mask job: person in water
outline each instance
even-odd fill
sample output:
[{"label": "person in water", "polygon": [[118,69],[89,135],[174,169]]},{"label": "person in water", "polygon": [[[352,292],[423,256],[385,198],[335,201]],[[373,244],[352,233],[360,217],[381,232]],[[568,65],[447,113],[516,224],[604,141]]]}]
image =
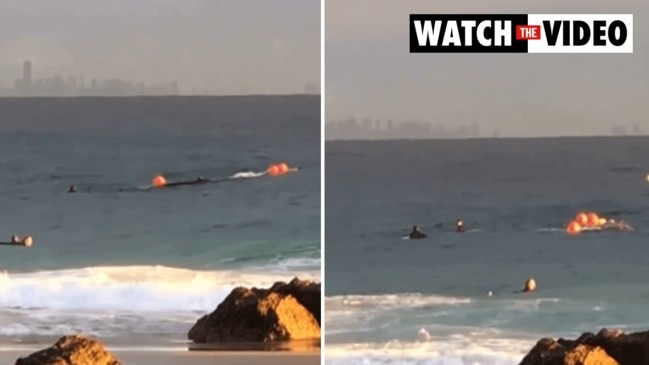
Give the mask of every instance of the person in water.
[{"label": "person in water", "polygon": [[621,220],[617,221],[613,219],[609,219],[602,227],[602,229],[608,230],[625,231],[629,231],[634,229],[627,223],[623,220]]},{"label": "person in water", "polygon": [[31,247],[33,244],[33,240],[32,236],[25,236],[22,240],[19,236],[14,234],[14,236],[13,234],[9,243],[4,242],[0,242],[0,244],[5,245],[14,245],[18,246]]},{"label": "person in water", "polygon": [[529,292],[535,292],[537,289],[537,285],[535,279],[532,277],[531,277],[527,279],[524,285],[522,292],[526,293]]},{"label": "person in water", "polygon": [[69,193],[76,193],[77,191],[77,189],[75,185],[70,185],[68,192]]},{"label": "person in water", "polygon": [[456,232],[458,233],[465,232],[465,227],[462,219],[460,218],[459,217],[456,221]]},{"label": "person in water", "polygon": [[418,239],[425,238],[427,237],[416,224],[415,226],[413,226],[412,230],[409,235],[409,238],[412,239]]}]

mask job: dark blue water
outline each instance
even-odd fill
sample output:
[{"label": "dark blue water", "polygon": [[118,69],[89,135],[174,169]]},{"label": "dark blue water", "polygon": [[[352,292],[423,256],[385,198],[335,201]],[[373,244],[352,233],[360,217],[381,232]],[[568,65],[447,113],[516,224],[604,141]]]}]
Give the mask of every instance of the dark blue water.
[{"label": "dark blue water", "polygon": [[[626,329],[647,329],[649,291],[643,280],[649,274],[647,236],[649,224],[648,138],[559,138],[551,139],[425,141],[335,142],[326,143],[326,249],[327,341],[328,355],[334,363],[356,363],[370,359],[391,363],[472,363],[514,364],[542,336],[575,335],[583,331],[596,331],[604,325]],[[564,232],[565,225],[581,210],[593,210],[609,218],[624,219],[636,229],[632,232],[609,232],[571,237]],[[536,277],[540,291],[531,295],[514,294],[529,276]],[[423,240],[403,240],[414,223],[430,236]],[[454,221],[462,217],[469,232],[455,234]]]}]

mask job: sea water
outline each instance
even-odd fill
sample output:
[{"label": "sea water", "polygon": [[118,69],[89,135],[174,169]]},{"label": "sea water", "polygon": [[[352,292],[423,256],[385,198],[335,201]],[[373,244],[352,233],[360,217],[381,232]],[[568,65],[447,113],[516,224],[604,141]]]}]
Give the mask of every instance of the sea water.
[{"label": "sea water", "polygon": [[[212,311],[236,285],[266,287],[279,280],[288,281],[295,277],[320,280],[320,117],[319,96],[261,96],[257,97],[162,97],[152,98],[0,99],[0,198],[0,241],[9,241],[11,234],[32,235],[36,241],[31,248],[0,246],[0,340],[5,343],[27,343],[79,332],[98,336],[106,342],[121,341],[130,346],[182,344],[187,341],[187,332],[198,318]],[[224,180],[218,183],[150,190],[152,177],[162,173],[169,182],[204,178]],[[283,176],[273,177],[263,174],[270,163],[285,162],[300,170]],[[70,184],[77,186],[77,194],[66,193]]]},{"label": "sea water", "polygon": [[[603,326],[631,331],[649,328],[649,287],[645,284],[649,271],[649,182],[645,181],[649,168],[649,138],[565,138],[398,141],[342,141],[326,143],[326,248],[325,252],[326,310],[326,364],[517,364],[541,337],[577,337],[583,332],[598,332]],[[636,229],[631,232],[605,232],[568,236],[564,226],[581,211],[594,211],[608,218],[623,219]],[[419,225],[429,238],[418,240],[404,239],[413,225]],[[537,293],[520,294],[527,277],[535,277],[539,288]],[[454,232],[456,218],[463,218],[467,231],[460,234]]]}]

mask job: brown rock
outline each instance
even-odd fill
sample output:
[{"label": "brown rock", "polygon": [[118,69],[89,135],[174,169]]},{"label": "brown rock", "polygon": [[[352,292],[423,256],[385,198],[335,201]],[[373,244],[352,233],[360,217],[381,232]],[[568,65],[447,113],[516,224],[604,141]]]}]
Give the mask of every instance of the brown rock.
[{"label": "brown rock", "polygon": [[520,365],[563,365],[563,359],[564,359],[566,350],[560,343],[550,338],[543,338],[537,342],[537,343],[529,353],[525,356]]},{"label": "brown rock", "polygon": [[[246,288],[240,287],[234,289],[212,313],[201,318],[189,331],[188,338],[196,343],[233,342],[255,342],[278,341],[312,339],[320,337],[320,325],[311,308],[316,307],[314,296],[317,287],[318,301],[320,297],[320,285],[307,281],[301,281],[296,278],[288,284],[281,282],[276,283],[269,289]],[[319,312],[320,306],[318,302],[317,308]]]},{"label": "brown rock", "polygon": [[106,350],[102,343],[95,339],[88,337],[77,335],[61,337],[52,347],[39,351],[28,356],[17,360],[15,365],[121,365],[121,362],[113,355]]},{"label": "brown rock", "polygon": [[556,341],[549,339],[542,339],[536,345],[521,361],[521,365],[592,365],[596,364],[607,365],[619,364],[624,365],[637,365],[649,364],[649,331],[627,334],[620,331],[612,331],[604,328],[596,335],[589,333],[584,333],[576,340],[568,340],[560,339]]},{"label": "brown rock", "polygon": [[612,358],[600,347],[594,347],[580,344],[565,355],[564,365],[620,365]]},{"label": "brown rock", "polygon": [[282,282],[278,282],[273,285],[270,290],[278,293],[289,294],[296,298],[298,302],[304,306],[316,319],[320,327],[321,323],[321,285],[322,284],[307,280],[299,280],[298,278],[294,278],[291,282],[287,284]]}]

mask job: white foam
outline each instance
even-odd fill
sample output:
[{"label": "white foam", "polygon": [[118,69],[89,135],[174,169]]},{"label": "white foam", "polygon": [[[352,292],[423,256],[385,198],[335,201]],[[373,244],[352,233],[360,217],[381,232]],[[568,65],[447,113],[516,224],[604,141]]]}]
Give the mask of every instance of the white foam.
[{"label": "white foam", "polygon": [[405,293],[401,294],[371,295],[356,295],[334,296],[325,298],[327,308],[333,310],[346,308],[351,309],[355,308],[361,310],[375,309],[385,310],[409,308],[414,308],[437,305],[447,305],[454,306],[468,304],[472,303],[470,298],[432,295],[425,295],[418,293]]},{"label": "white foam", "polygon": [[[53,271],[44,271],[22,274],[0,274],[0,308],[86,309],[142,311],[206,311],[213,310],[235,286],[248,286],[267,287],[278,281],[290,281],[296,273],[261,271],[243,273],[236,271],[200,271],[160,266],[130,266],[126,267],[98,267]],[[299,278],[319,280],[321,273],[315,271],[298,273]]]},{"label": "white foam", "polygon": [[534,343],[526,340],[506,339],[478,339],[459,336],[451,338],[434,338],[430,341],[420,342],[403,342],[395,340],[384,343],[358,343],[342,345],[334,344],[326,344],[326,364],[343,365],[377,364],[402,365],[410,364],[425,365],[514,365],[519,363],[522,358],[533,345]]},{"label": "white foam", "polygon": [[[243,172],[239,172],[234,174],[229,177],[231,179],[241,179],[256,178],[261,177],[267,174],[267,171],[259,172],[245,171]],[[295,167],[293,167],[288,169],[289,172],[297,172],[299,168]]]},{"label": "white foam", "polygon": [[412,310],[433,309],[435,313],[445,313],[445,310],[449,310],[470,304],[471,300],[467,298],[431,295],[424,295],[417,293],[378,295],[354,295],[325,297],[327,336],[356,332],[381,332],[385,330],[376,326],[386,325],[395,318],[409,315]]},{"label": "white foam", "polygon": [[267,173],[265,172],[256,172],[248,171],[246,172],[239,172],[234,174],[230,176],[230,179],[238,179],[255,178],[263,176]]},{"label": "white foam", "polygon": [[319,270],[321,263],[321,259],[319,258],[293,257],[291,258],[280,258],[271,260],[270,259],[266,265],[258,266],[255,270],[271,271],[277,273],[285,272],[310,271],[316,268]]},{"label": "white foam", "polygon": [[319,281],[320,271],[286,272],[280,270],[228,271],[201,271],[160,266],[128,266],[124,267],[99,267],[27,273],[0,273],[0,336],[8,336],[13,339],[36,335],[53,336],[81,332],[102,337],[142,335],[169,338],[183,338],[196,320],[211,311],[237,286],[253,287],[268,287],[277,281],[290,281],[294,276]]}]

